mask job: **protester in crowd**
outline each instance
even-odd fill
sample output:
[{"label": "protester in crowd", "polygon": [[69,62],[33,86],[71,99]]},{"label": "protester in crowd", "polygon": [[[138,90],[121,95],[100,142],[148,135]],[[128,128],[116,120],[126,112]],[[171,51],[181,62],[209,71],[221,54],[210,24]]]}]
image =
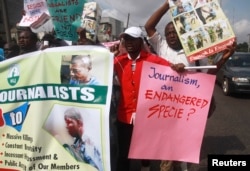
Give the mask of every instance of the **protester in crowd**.
[{"label": "protester in crowd", "polygon": [[144,37],[145,46],[145,50],[151,53],[157,54],[156,53],[153,47],[149,42],[147,38],[148,37]]},{"label": "protester in crowd", "polygon": [[9,59],[13,57],[18,56],[20,52],[20,48],[19,47],[15,41],[12,41],[8,43],[5,43],[4,48],[4,53],[5,59]]},{"label": "protester in crowd", "polygon": [[[135,123],[136,108],[139,90],[140,80],[142,65],[143,61],[147,61],[165,65],[170,67],[170,63],[156,55],[143,50],[144,43],[144,39],[142,31],[139,27],[129,27],[125,32],[121,34],[121,38],[124,43],[127,52],[115,57],[114,60],[114,71],[115,75],[114,78],[116,83],[120,85],[120,96],[118,105],[117,116],[118,145],[119,149],[117,169],[117,171],[129,171],[130,165],[130,159],[128,159],[128,155],[132,133],[133,128],[133,124]],[[150,164],[148,160],[142,160],[142,170],[149,171],[149,164]]]},{"label": "protester in crowd", "polygon": [[84,131],[84,122],[82,117],[80,111],[74,108],[70,108],[66,110],[64,114],[64,118],[68,132],[74,139],[74,143],[71,145],[67,144],[63,144],[64,148],[78,161],[87,163],[91,165],[100,171],[103,171],[103,167],[101,157],[100,151],[98,149],[94,144],[92,140],[88,137]]},{"label": "protester in crowd", "polygon": [[5,60],[4,51],[4,46],[5,42],[1,36],[0,37],[0,62],[4,60]]},{"label": "protester in crowd", "polygon": [[0,50],[0,62],[4,60],[5,60],[4,55],[4,51],[1,47]]},{"label": "protester in crowd", "polygon": [[90,72],[92,68],[92,60],[90,55],[76,55],[78,56],[73,56],[71,60],[70,71],[70,76],[71,76],[69,84],[74,85],[100,85],[100,82],[93,76],[92,76]]},{"label": "protester in crowd", "polygon": [[37,46],[38,38],[36,33],[33,33],[31,29],[30,28],[26,28],[24,29],[23,29],[19,32],[18,37],[18,44],[20,48],[20,55],[23,54],[24,54],[36,51],[38,50]]},{"label": "protester in crowd", "polygon": [[[145,28],[148,35],[149,39],[148,39],[151,43],[155,50],[158,55],[169,61],[173,64],[172,67],[174,70],[185,71],[184,67],[187,66],[195,66],[197,62],[190,63],[187,58],[185,54],[182,46],[174,26],[172,22],[170,22],[166,25],[165,30],[165,34],[166,40],[157,32],[156,27],[159,22],[164,15],[169,9],[169,2],[170,1],[166,0],[163,5],[156,10],[147,21],[145,25]],[[211,69],[207,71],[208,73],[212,74],[216,74],[216,73],[231,55],[235,52],[236,42],[235,41],[234,44],[223,51],[221,56],[217,63],[216,62],[217,68],[215,69]],[[177,162],[167,161],[162,161],[160,167],[161,167],[161,171],[169,171],[172,169],[174,164],[177,167],[181,167],[183,171],[184,170],[187,170],[187,163],[183,162]]]},{"label": "protester in crowd", "polygon": [[[40,45],[39,49],[43,50],[52,46],[52,47],[55,46],[53,40],[54,42],[54,38],[55,39],[53,35],[48,33],[46,34],[42,37],[41,43],[41,47]],[[53,41],[53,44],[52,43]]]},{"label": "protester in crowd", "polygon": [[68,45],[64,40],[56,38],[54,33],[47,33],[43,36],[42,40],[42,44],[40,48],[39,49],[43,50],[47,48],[58,47],[64,46],[68,46]]},{"label": "protester in crowd", "polygon": [[[115,44],[114,45],[109,47],[110,51],[115,54],[114,55],[114,56],[123,55],[121,54],[127,53],[124,43],[124,40],[120,38],[121,40],[120,39],[119,43]],[[146,37],[143,37],[144,43],[143,47],[142,47],[144,51],[156,54],[156,53],[153,48],[151,44],[148,41]]]},{"label": "protester in crowd", "polygon": [[95,45],[96,43],[90,39],[88,37],[87,39],[86,33],[86,29],[82,27],[78,27],[80,28],[77,28],[77,33],[79,37],[78,42],[77,40],[77,45]]},{"label": "protester in crowd", "polygon": [[5,42],[1,36],[0,37],[0,48],[3,48],[5,43],[6,43],[6,40]]}]

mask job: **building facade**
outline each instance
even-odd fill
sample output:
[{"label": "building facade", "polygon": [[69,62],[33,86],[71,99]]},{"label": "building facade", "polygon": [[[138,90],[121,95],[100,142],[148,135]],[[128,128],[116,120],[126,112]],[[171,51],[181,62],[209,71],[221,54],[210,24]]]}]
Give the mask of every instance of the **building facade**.
[{"label": "building facade", "polygon": [[105,42],[114,41],[119,39],[119,35],[124,31],[124,23],[122,21],[115,19],[111,17],[102,17],[100,23],[99,23],[98,40],[101,42]]}]

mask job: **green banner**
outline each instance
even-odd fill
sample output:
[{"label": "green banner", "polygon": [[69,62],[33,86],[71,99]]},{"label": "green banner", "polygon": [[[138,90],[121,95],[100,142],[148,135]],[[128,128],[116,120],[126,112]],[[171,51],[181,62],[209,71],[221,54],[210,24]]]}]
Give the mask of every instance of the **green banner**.
[{"label": "green banner", "polygon": [[77,27],[76,23],[78,23],[79,28],[81,23],[80,23],[84,5],[86,1],[84,0],[47,0],[47,5],[54,27],[57,37],[65,40],[76,41],[77,41],[78,36],[76,31]]}]

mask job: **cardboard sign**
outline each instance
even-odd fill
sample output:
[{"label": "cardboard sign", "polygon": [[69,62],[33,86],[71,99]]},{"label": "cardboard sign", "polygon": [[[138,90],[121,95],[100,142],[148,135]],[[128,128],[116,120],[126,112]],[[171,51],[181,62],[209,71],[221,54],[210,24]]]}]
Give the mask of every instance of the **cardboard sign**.
[{"label": "cardboard sign", "polygon": [[143,66],[140,89],[135,122],[129,154],[129,158],[144,159],[169,160],[174,160],[198,163],[201,145],[207,118],[208,111],[213,91],[215,80],[215,76],[202,73],[190,72],[186,72],[181,74],[177,73],[168,67],[147,62],[144,62]]},{"label": "cardboard sign", "polygon": [[26,0],[25,2],[24,0],[24,4],[25,16],[24,14],[19,24],[19,26],[29,27],[31,24],[38,20],[43,13],[49,14],[48,13],[47,5],[45,0]]},{"label": "cardboard sign", "polygon": [[208,2],[207,0],[169,0],[170,8],[169,12],[183,47],[187,57],[190,62],[207,57],[222,51],[222,50],[226,49],[227,46],[232,45],[235,40],[235,36],[229,22],[220,6],[218,0],[212,0]]},{"label": "cardboard sign", "polygon": [[54,29],[56,33],[57,38],[58,38],[70,41],[77,41],[78,37],[76,30],[77,30],[77,27],[80,27],[80,22],[83,11],[83,7],[86,1],[84,0],[69,1],[67,0],[47,0],[47,4],[48,8],[52,21],[54,25]]}]

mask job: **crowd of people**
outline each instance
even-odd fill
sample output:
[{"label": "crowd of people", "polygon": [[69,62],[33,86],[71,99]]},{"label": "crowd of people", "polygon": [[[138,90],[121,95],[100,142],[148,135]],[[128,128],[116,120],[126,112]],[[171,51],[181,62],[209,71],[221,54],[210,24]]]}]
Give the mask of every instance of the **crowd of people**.
[{"label": "crowd of people", "polygon": [[[53,32],[44,34],[40,41],[37,34],[37,33],[32,32],[32,30],[28,27],[18,27],[18,34],[17,41],[14,37],[10,42],[6,42],[3,40],[1,40],[0,47],[0,61],[6,60],[20,55],[32,52],[39,50],[43,50],[47,48],[69,46],[69,44],[64,40],[57,38],[55,33],[52,29],[52,31]],[[74,45],[99,45],[99,42],[96,41],[96,42],[86,37],[86,29],[79,27],[76,31],[79,37],[77,41],[72,43]]]},{"label": "crowd of people", "polygon": [[[168,11],[170,7],[168,0],[166,0],[150,17],[144,25],[147,35],[144,35],[141,28],[132,26],[126,29],[120,36],[120,44],[110,47],[110,51],[114,54],[114,73],[113,88],[120,93],[114,92],[110,115],[115,117],[115,124],[111,126],[111,134],[116,136],[111,139],[111,141],[116,143],[111,143],[111,158],[116,160],[111,160],[112,171],[129,171],[130,169],[131,160],[128,156],[131,138],[135,121],[137,104],[142,66],[143,61],[147,61],[171,67],[174,70],[181,73],[185,71],[184,67],[189,66],[202,65],[206,65],[206,59],[196,62],[189,62],[185,54],[176,30],[172,21],[166,24],[164,34],[164,36],[159,33],[156,28],[161,19]],[[18,37],[18,41],[6,42],[3,47],[5,60],[20,55],[43,49],[62,46],[69,46],[66,42],[60,39],[57,39],[55,34],[45,34],[41,42],[43,43],[38,43],[37,35],[28,28],[19,31]],[[236,41],[232,45],[220,53],[220,58],[213,64],[217,65],[217,68],[206,71],[209,74],[216,74],[221,67],[234,52],[236,47]],[[163,160],[159,166],[161,171],[176,171],[177,169],[188,171],[187,163],[183,162],[171,161]],[[97,45],[98,43],[91,40],[86,37],[86,30],[83,28],[78,28],[77,31],[79,38],[75,45]],[[141,160],[141,171],[150,171],[150,160]],[[90,64],[85,64],[85,70],[90,70],[91,68]],[[71,80],[71,84],[79,84],[75,80]],[[84,56],[75,57],[75,61],[83,57]],[[77,71],[74,69],[75,79],[77,76]],[[84,58],[88,58],[86,55]]]},{"label": "crowd of people", "polygon": [[[156,29],[157,25],[170,8],[169,1],[166,0],[151,16],[147,21],[144,26],[147,33],[147,39],[151,46],[150,48],[144,48],[146,43],[143,43],[142,32],[140,28],[132,27],[126,29],[124,33],[122,33],[120,38],[122,42],[120,45],[125,47],[126,53],[116,56],[114,62],[114,69],[115,77],[119,81],[113,81],[120,84],[120,99],[117,111],[117,121],[118,143],[118,155],[116,171],[129,171],[130,167],[131,161],[128,157],[129,148],[132,134],[134,121],[136,116],[136,106],[138,97],[140,76],[141,72],[141,65],[142,61],[148,61],[169,66],[174,70],[181,73],[185,71],[184,66],[208,65],[206,58],[203,60],[193,62],[189,62],[185,54],[176,30],[172,21],[166,24],[165,31],[165,39]],[[219,53],[219,59],[213,62],[218,67],[204,71],[209,74],[216,74],[217,72],[227,60],[234,52],[236,47],[236,41],[230,46],[229,46],[223,51]],[[163,160],[160,165],[160,171],[187,171],[188,169],[186,162],[171,161]],[[150,171],[150,160],[141,160],[141,171]],[[214,106],[210,106],[209,117],[215,109]],[[115,54],[119,54],[118,48],[111,49]]]}]

